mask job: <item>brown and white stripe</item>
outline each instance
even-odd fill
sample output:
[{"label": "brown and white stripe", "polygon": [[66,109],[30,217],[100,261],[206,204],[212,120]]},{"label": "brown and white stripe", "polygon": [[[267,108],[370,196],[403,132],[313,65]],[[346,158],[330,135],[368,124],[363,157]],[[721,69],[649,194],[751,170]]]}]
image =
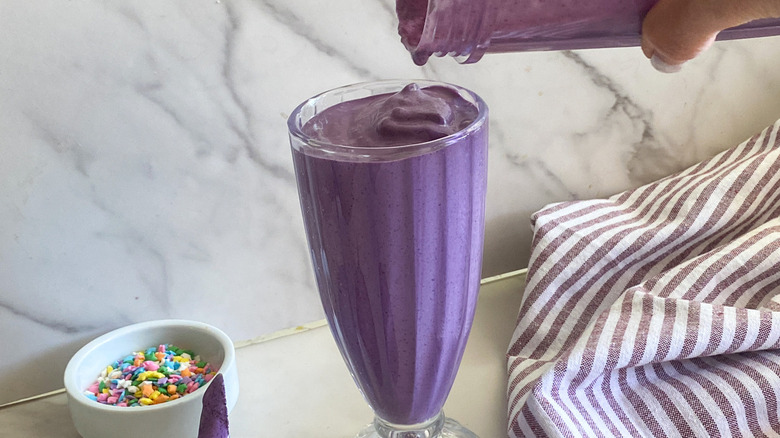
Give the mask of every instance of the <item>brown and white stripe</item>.
[{"label": "brown and white stripe", "polygon": [[780,143],[780,121],[742,144],[675,175],[604,200],[574,201],[551,205],[533,215],[534,239],[523,304],[508,353],[508,436],[513,437],[560,436],[744,437],[780,435]]}]

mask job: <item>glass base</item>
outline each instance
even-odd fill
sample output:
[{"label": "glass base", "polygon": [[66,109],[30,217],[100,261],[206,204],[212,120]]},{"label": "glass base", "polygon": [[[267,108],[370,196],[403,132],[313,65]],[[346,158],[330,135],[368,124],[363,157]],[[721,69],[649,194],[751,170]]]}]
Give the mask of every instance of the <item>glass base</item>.
[{"label": "glass base", "polygon": [[374,423],[369,425],[358,434],[355,438],[479,438],[476,434],[469,430],[453,419],[445,417],[443,413],[441,413],[431,421],[415,425],[398,425],[387,422],[379,418],[375,418]]}]

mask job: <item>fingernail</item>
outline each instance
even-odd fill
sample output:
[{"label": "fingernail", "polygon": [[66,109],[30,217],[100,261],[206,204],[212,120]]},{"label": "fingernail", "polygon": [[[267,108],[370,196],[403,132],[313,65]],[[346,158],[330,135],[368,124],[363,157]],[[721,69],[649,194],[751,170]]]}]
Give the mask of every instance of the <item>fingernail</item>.
[{"label": "fingernail", "polygon": [[665,73],[674,73],[679,72],[682,68],[682,64],[673,65],[669,64],[662,60],[657,54],[653,54],[650,60],[653,67],[658,71]]}]

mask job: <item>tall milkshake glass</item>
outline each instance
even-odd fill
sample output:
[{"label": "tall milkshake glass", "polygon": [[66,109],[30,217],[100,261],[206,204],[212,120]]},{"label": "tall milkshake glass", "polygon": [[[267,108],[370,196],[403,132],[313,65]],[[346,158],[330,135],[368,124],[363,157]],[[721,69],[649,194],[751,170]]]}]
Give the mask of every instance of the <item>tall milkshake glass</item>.
[{"label": "tall milkshake glass", "polygon": [[[290,116],[288,125],[303,217],[321,300],[333,335],[352,376],[374,412],[375,420],[358,437],[432,438],[437,437],[476,437],[471,431],[443,415],[442,409],[459,367],[473,319],[478,293],[483,243],[488,131],[488,108],[476,94],[456,86],[428,81],[416,81],[418,88],[447,87],[471,105],[475,117],[459,126],[457,132],[433,140],[391,146],[334,144],[317,139],[303,129],[307,122],[318,114],[338,104],[406,90],[407,82],[385,81],[352,85],[326,92],[303,102]],[[395,109],[391,113],[404,115],[415,108]],[[437,118],[425,113],[423,118]]]}]

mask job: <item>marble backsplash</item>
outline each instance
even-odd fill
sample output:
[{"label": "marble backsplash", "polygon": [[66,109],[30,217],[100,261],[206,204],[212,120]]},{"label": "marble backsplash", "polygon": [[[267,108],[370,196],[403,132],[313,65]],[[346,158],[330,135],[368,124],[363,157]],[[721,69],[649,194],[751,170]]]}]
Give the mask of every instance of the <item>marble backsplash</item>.
[{"label": "marble backsplash", "polygon": [[434,59],[422,69],[413,64],[396,36],[392,1],[231,0],[185,1],[4,0],[0,5],[0,333],[1,403],[61,387],[61,373],[70,355],[96,335],[125,324],[157,318],[192,318],[219,326],[237,341],[323,317],[308,260],[284,121],[293,108],[310,95],[348,83],[387,78],[432,78],[467,86],[481,95],[491,107],[491,136],[484,276],[522,268],[527,260],[531,237],[528,216],[549,202],[607,196],[672,173],[742,141],[780,117],[780,38],[719,43],[675,76],[656,73],[638,48],[588,51],[489,55],[477,64],[464,66],[450,59]]}]

